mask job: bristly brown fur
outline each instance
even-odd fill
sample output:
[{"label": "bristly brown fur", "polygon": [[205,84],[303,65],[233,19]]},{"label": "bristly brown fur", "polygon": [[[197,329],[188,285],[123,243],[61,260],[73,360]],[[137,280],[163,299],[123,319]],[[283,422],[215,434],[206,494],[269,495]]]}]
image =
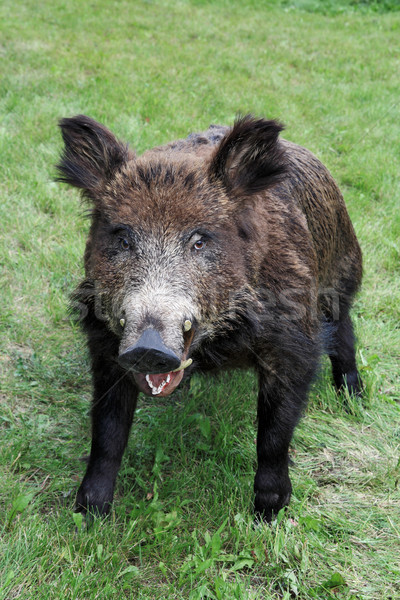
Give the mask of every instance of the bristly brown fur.
[{"label": "bristly brown fur", "polygon": [[262,119],[255,120],[250,114],[236,120],[232,129],[223,139],[217,148],[211,160],[210,169],[211,177],[222,181],[228,192],[237,196],[256,194],[281,181],[286,170],[286,163],[284,149],[279,145],[278,140],[279,133],[283,130],[283,126],[274,120],[266,121]]},{"label": "bristly brown fur", "polygon": [[[91,226],[85,253],[85,279],[74,294],[73,304],[80,312],[91,355],[94,390],[92,413],[92,448],[88,468],[77,495],[77,509],[107,513],[112,502],[115,480],[128,437],[139,390],[152,394],[146,374],[161,382],[167,372],[179,385],[175,367],[190,357],[194,363],[185,369],[185,374],[235,368],[254,368],[259,380],[257,454],[258,464],[254,485],[256,514],[268,520],[289,502],[291,491],[288,451],[292,435],[306,402],[309,388],[324,350],[329,353],[336,389],[348,388],[349,392],[360,395],[362,388],[355,360],[353,331],[349,311],[362,276],[361,252],[343,198],[330,173],[309,151],[278,137],[284,126],[276,122],[246,116],[238,119],[232,128],[212,125],[208,130],[148,151],[138,158],[105,127],[82,115],[60,121],[65,147],[58,169],[60,180],[81,189],[84,197],[92,201]],[[191,323],[191,338],[183,332],[186,321]]]},{"label": "bristly brown fur", "polygon": [[84,115],[79,115],[71,119],[65,118],[60,121],[59,125],[61,129],[65,147],[57,168],[60,175],[56,180],[80,188],[86,197],[93,199],[100,190],[105,181],[109,181],[117,171],[130,157],[128,146],[119,142],[109,130],[92,119]]}]

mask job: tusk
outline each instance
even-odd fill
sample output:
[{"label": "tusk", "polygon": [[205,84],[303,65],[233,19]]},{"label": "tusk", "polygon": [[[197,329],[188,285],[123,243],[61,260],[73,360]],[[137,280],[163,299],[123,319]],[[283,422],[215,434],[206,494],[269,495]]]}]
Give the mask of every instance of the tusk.
[{"label": "tusk", "polygon": [[177,372],[182,370],[186,368],[192,364],[193,360],[190,358],[186,360],[181,362],[181,365],[176,369],[172,372]]},{"label": "tusk", "polygon": [[119,322],[120,322],[121,327],[124,327],[125,323],[125,319],[123,318],[121,318]]},{"label": "tusk", "polygon": [[184,331],[187,332],[192,328],[192,324],[190,320],[185,320],[184,325]]}]

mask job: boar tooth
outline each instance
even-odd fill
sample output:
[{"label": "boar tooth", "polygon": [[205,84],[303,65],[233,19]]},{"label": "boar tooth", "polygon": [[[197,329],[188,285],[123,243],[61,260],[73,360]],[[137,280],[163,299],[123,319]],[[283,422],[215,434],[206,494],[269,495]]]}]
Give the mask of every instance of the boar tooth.
[{"label": "boar tooth", "polygon": [[191,321],[189,320],[185,320],[184,325],[184,331],[187,332],[191,329],[192,325]]},{"label": "boar tooth", "polygon": [[158,387],[155,387],[150,378],[151,377],[148,373],[145,378],[152,392],[152,395],[158,395],[163,389],[170,381],[170,374],[167,375],[166,379],[162,381]]},{"label": "boar tooth", "polygon": [[180,366],[172,372],[177,372],[186,368],[192,364],[193,360],[190,358],[185,361],[182,361]]},{"label": "boar tooth", "polygon": [[120,322],[121,327],[124,327],[125,323],[125,319],[123,318],[121,318],[119,322]]}]

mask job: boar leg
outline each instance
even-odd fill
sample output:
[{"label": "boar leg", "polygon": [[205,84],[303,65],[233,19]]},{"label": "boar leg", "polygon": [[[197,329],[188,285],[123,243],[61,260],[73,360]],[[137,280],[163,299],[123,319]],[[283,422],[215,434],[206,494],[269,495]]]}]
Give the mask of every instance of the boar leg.
[{"label": "boar leg", "polygon": [[335,385],[338,391],[346,387],[350,394],[360,395],[362,391],[362,386],[360,377],[356,366],[355,349],[355,342],[352,323],[348,313],[346,316],[335,323],[335,329],[332,342],[332,350],[330,350],[329,355],[332,365],[332,370]]},{"label": "boar leg", "polygon": [[109,511],[113,498],[115,482],[125,448],[127,443],[136,403],[138,392],[127,373],[109,364],[103,358],[98,370],[94,367],[94,393],[92,411],[92,442],[90,458],[86,473],[77,494],[76,507],[78,511],[105,514]]},{"label": "boar leg", "polygon": [[311,375],[307,375],[308,384],[303,381],[301,386],[292,387],[290,383],[286,380],[275,381],[273,385],[260,378],[260,387],[258,399],[258,424],[257,447],[258,466],[254,483],[255,501],[254,508],[256,517],[269,522],[278,511],[289,503],[292,488],[288,471],[289,461],[288,450],[294,429],[301,415],[302,409],[306,401]]}]

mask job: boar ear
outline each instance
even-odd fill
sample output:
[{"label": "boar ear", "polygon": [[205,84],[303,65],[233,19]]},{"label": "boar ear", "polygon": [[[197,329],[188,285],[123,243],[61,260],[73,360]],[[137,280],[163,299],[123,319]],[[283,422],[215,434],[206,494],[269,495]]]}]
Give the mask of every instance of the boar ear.
[{"label": "boar ear", "polygon": [[285,153],[278,140],[279,133],[283,130],[283,126],[274,120],[255,119],[250,114],[236,120],[233,127],[221,141],[211,160],[209,173],[212,179],[220,180],[229,193],[237,196],[250,195],[262,191],[281,180],[286,170]]},{"label": "boar ear", "polygon": [[59,174],[57,181],[64,182],[83,190],[84,197],[95,198],[97,192],[114,176],[116,172],[131,156],[127,146],[117,140],[113,134],[105,127],[85,115],[79,115],[72,118],[64,118],[59,122],[65,147],[62,153],[60,163],[56,166]]}]

